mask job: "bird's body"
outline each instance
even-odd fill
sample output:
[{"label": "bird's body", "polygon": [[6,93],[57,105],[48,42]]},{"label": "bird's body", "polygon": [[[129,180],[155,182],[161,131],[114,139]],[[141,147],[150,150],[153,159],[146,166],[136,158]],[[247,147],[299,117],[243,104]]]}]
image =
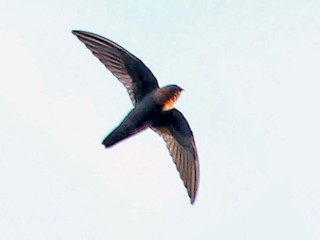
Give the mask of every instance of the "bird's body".
[{"label": "bird's body", "polygon": [[198,157],[192,132],[188,123],[180,111],[174,108],[174,104],[182,92],[182,88],[176,85],[170,85],[160,88],[156,79],[151,72],[140,60],[123,48],[110,40],[92,33],[81,31],[72,31],[93,53],[119,80],[126,88],[133,103],[134,107],[117,127],[104,139],[103,143],[105,147],[109,147],[147,128],[150,128],[160,135],[165,141],[175,164],[186,187],[192,203],[194,203],[198,187],[199,173],[199,168]]},{"label": "bird's body", "polygon": [[[102,143],[107,147],[111,146],[122,140],[135,134],[149,127],[156,127],[157,124],[160,124],[160,120],[163,118],[161,113],[163,112],[163,108],[166,108],[166,112],[173,109],[167,109],[165,103],[167,100],[161,92],[165,92],[165,88],[157,88],[150,93],[145,96],[141,101],[137,102],[134,108],[130,111],[117,128],[112,131]],[[170,88],[174,89],[178,93],[183,90],[179,87],[171,84]],[[170,99],[170,96],[167,97]]]}]

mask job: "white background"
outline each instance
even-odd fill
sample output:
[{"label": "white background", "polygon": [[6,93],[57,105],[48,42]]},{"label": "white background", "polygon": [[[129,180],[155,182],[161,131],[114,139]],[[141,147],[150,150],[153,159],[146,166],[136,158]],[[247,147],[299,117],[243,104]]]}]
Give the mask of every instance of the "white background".
[{"label": "white background", "polygon": [[[320,118],[319,110],[320,68],[320,4],[319,0],[293,1],[277,0],[265,1],[244,0],[238,1],[77,1],[73,0],[43,1],[0,1],[0,239],[217,239],[221,240],[320,239],[320,156],[319,152]],[[71,32],[72,28],[91,31],[110,38],[140,58],[153,72],[161,85],[178,84],[185,90],[177,105],[189,121],[195,136],[200,159],[201,175],[199,192],[195,205],[191,205],[183,185],[162,139],[149,130],[106,150],[101,144],[102,140],[122,119],[132,107],[131,103],[124,88]]]}]

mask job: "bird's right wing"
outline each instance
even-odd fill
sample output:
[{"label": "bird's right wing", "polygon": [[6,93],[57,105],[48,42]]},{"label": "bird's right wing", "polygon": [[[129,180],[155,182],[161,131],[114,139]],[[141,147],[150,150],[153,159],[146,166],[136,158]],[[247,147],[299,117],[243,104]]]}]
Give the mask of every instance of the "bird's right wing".
[{"label": "bird's right wing", "polygon": [[82,31],[72,31],[72,33],[78,37],[97,58],[105,65],[107,69],[111,71],[114,76],[125,86],[129,95],[134,106],[138,102],[145,96],[155,89],[159,87],[156,79],[150,70],[145,66],[143,62],[122,47],[108,39],[93,33]]},{"label": "bird's right wing", "polygon": [[151,129],[160,135],[165,141],[170,154],[178,170],[186,188],[192,204],[194,203],[196,196],[198,187],[199,177],[199,164],[197,152],[192,131],[191,130],[187,121],[182,114],[176,109],[171,110],[162,112],[162,116],[156,120],[152,122]]}]

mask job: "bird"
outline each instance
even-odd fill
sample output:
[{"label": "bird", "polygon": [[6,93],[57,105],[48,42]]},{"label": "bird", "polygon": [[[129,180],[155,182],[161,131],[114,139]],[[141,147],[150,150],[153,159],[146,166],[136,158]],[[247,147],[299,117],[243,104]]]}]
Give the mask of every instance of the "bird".
[{"label": "bird", "polygon": [[177,85],[172,84],[163,87],[159,87],[157,79],[145,64],[141,60],[125,49],[116,43],[102,36],[90,32],[78,30],[71,31],[101,62],[125,87],[130,97],[133,107],[118,126],[103,140],[102,144],[108,148],[148,128],[150,128],[164,139],[172,159],[187,190],[191,204],[194,204],[197,193],[199,181],[199,161],[193,133],[187,121],[181,112],[174,107],[174,105],[182,93],[183,89]]}]

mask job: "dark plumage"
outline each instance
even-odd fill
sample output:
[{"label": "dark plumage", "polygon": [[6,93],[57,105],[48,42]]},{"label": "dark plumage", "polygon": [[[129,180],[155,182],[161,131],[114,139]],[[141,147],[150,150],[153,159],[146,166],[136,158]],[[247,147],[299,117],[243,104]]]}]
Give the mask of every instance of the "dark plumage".
[{"label": "dark plumage", "polygon": [[173,107],[182,90],[178,85],[171,85],[160,88],[156,79],[150,70],[145,66],[143,62],[122,47],[108,39],[92,33],[81,31],[73,31],[73,34],[77,36],[121,83],[125,86],[134,106],[118,127],[113,130],[103,141],[104,147],[109,147],[149,127],[163,138],[175,164],[186,187],[192,203],[194,203],[198,187],[199,175],[199,165],[197,152],[192,132],[187,122],[182,113]]}]

